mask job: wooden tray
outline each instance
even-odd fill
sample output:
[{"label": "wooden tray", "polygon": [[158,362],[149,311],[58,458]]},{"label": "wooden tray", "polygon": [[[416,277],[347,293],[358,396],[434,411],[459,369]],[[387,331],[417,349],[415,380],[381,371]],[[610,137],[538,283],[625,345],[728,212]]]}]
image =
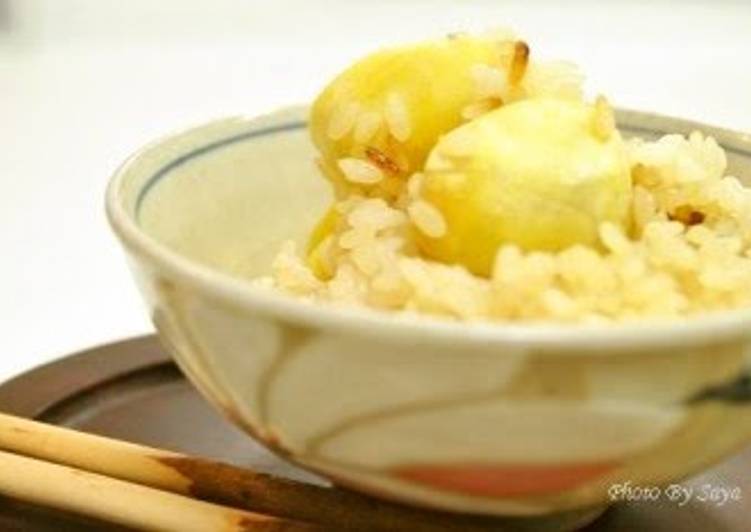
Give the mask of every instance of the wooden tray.
[{"label": "wooden tray", "polygon": [[[147,336],[90,349],[38,368],[0,385],[0,411],[113,437],[216,459],[278,475],[308,482],[326,484],[325,480],[296,468],[271,454],[224,420],[197,394],[170,360],[154,336]],[[587,531],[728,532],[751,530],[751,447],[744,452],[701,476],[686,482],[698,489],[703,485],[739,487],[743,498],[739,501],[730,501],[723,506],[695,500],[681,507],[666,500],[616,505],[586,529]],[[0,530],[91,532],[125,530],[110,525],[6,499],[0,499]]]}]

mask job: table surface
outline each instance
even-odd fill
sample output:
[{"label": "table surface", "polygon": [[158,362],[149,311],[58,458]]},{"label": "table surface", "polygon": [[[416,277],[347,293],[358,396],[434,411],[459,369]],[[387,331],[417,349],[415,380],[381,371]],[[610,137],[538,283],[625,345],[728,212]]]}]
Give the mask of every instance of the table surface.
[{"label": "table surface", "polygon": [[272,2],[225,0],[206,2],[134,0],[130,2],[87,0],[0,0],[0,331],[0,381],[40,363],[87,346],[152,330],[103,212],[103,193],[109,175],[128,154],[153,138],[175,129],[221,116],[258,113],[286,104],[308,101],[331,75],[362,53],[380,45],[424,37],[453,30],[508,26],[517,28],[531,44],[533,55],[574,59],[588,75],[590,90],[607,94],[614,104],[686,117],[736,129],[751,130],[751,74],[748,58],[751,48],[751,1],[639,2],[520,2],[422,0],[366,2],[283,0]]}]

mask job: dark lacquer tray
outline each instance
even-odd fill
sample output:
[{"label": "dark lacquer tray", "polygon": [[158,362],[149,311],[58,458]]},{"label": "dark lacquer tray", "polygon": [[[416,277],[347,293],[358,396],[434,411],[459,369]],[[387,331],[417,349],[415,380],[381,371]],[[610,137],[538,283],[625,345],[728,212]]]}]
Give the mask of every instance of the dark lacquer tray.
[{"label": "dark lacquer tray", "polygon": [[[170,360],[153,335],[102,346],[72,355],[26,373],[0,386],[0,411],[117,438],[215,459],[298,480],[326,484],[323,480],[294,467],[268,452],[222,418],[197,394]],[[686,483],[698,488],[705,485],[741,488],[742,499],[723,505],[695,500],[682,507],[667,500],[614,505],[586,531],[729,532],[751,531],[751,447],[744,452]],[[0,530],[47,531],[111,531],[124,529],[87,519],[0,498]]]}]

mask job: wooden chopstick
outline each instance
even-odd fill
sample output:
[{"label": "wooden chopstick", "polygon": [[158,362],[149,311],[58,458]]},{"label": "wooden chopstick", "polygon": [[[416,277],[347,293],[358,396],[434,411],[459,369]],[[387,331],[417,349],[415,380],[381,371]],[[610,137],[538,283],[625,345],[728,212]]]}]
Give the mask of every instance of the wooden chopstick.
[{"label": "wooden chopstick", "polygon": [[171,532],[236,532],[257,530],[266,532],[297,531],[318,529],[307,525],[196,500],[187,497],[81,470],[7,452],[0,451],[0,493],[19,500],[88,516],[136,529]]},{"label": "wooden chopstick", "polygon": [[[380,530],[417,532],[502,530],[499,521],[493,518],[464,516],[403,506],[367,497],[345,490],[327,488],[284,479],[212,461],[77,431],[0,413],[0,449],[96,474],[95,478],[107,477],[141,485],[143,496],[156,490],[171,492],[187,503],[199,504],[191,498],[252,511],[252,518],[261,519],[261,514],[288,520],[276,524],[295,527],[302,523],[315,524],[329,530]],[[52,492],[42,503],[54,506]],[[57,484],[57,497],[65,496],[61,491],[62,484]],[[21,498],[28,500],[34,493],[25,492]],[[263,526],[275,526],[264,520]],[[274,528],[257,528],[261,530],[278,530]],[[115,495],[117,483],[110,493]],[[0,484],[0,491],[8,488]]]}]

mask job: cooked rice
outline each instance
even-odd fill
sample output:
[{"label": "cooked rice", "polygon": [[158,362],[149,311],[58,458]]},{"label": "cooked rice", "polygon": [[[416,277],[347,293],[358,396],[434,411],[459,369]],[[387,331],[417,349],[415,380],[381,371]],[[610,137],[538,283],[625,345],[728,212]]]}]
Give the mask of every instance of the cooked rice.
[{"label": "cooked rice", "polygon": [[475,90],[478,97],[485,98],[502,97],[505,92],[507,85],[506,75],[498,68],[481,63],[472,66],[470,72],[475,85]]},{"label": "cooked rice", "polygon": [[408,205],[407,210],[410,219],[418,230],[432,238],[440,238],[444,236],[447,229],[445,220],[441,212],[427,201],[421,199],[417,199]]},{"label": "cooked rice", "polygon": [[353,158],[338,159],[337,164],[348,181],[359,184],[374,184],[379,182],[383,179],[384,175],[381,169],[373,163],[364,160]]},{"label": "cooked rice", "polygon": [[552,96],[562,98],[569,98],[576,99],[581,97],[584,77],[575,63],[564,61],[531,61],[528,65],[522,85],[528,94],[543,97]]},{"label": "cooked rice", "polygon": [[470,69],[470,74],[475,86],[475,100],[464,107],[460,115],[466,120],[472,120],[507,103],[528,97],[554,97],[566,99],[580,99],[582,95],[583,76],[575,64],[563,61],[532,61],[530,57],[530,48],[523,40],[508,39],[500,42],[500,53],[502,68],[481,63],[473,65]]},{"label": "cooked rice", "polygon": [[289,243],[274,261],[273,285],[289,292],[321,301],[364,305],[382,309],[422,312],[465,320],[548,320],[598,323],[652,316],[678,317],[705,311],[742,307],[751,304],[751,189],[745,188],[735,177],[725,176],[726,156],[715,140],[696,131],[689,136],[669,135],[655,141],[634,140],[627,143],[635,191],[632,199],[633,226],[628,234],[614,224],[604,223],[599,230],[600,249],[577,245],[558,252],[525,252],[510,244],[499,248],[490,278],[475,276],[461,266],[444,264],[421,257],[413,241],[414,224],[424,216],[414,212],[420,185],[419,173],[409,181],[402,200],[390,205],[381,199],[352,196],[336,204],[340,219],[332,235],[319,247],[319,257],[331,277],[320,281]]},{"label": "cooked rice", "polygon": [[363,144],[369,141],[374,137],[381,125],[383,119],[381,115],[374,111],[369,111],[363,113],[358,117],[354,132],[354,140],[359,144]]},{"label": "cooked rice", "polygon": [[357,121],[361,105],[357,102],[350,102],[341,106],[334,111],[328,125],[327,134],[331,139],[338,140],[344,138],[352,129]]},{"label": "cooked rice", "polygon": [[397,141],[404,142],[411,136],[411,124],[408,110],[403,97],[399,94],[393,92],[388,95],[385,106],[384,117],[390,133]]},{"label": "cooked rice", "polygon": [[616,127],[614,114],[607,100],[604,96],[601,95],[596,98],[595,105],[595,110],[592,130],[595,136],[596,137],[603,141],[607,141],[616,130]]},{"label": "cooked rice", "polygon": [[514,44],[513,53],[508,72],[508,84],[514,86],[520,82],[525,75],[529,60],[530,48],[524,41],[516,41]]}]

